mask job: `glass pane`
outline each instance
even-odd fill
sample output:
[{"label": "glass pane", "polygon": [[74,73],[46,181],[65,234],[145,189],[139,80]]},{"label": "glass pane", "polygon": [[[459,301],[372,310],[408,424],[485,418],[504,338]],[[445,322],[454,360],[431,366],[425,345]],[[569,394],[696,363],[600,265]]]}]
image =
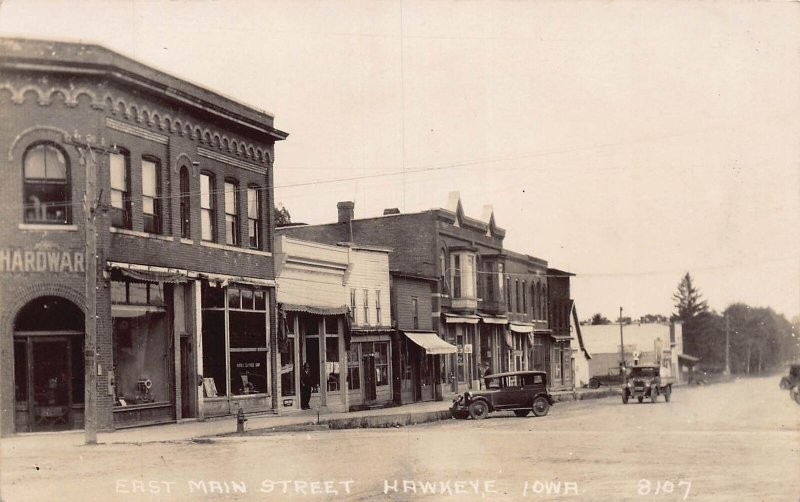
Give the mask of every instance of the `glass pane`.
[{"label": "glass pane", "polygon": [[237,288],[229,287],[227,292],[228,304],[229,308],[233,308],[237,309],[241,307],[240,298],[240,290]]},{"label": "glass pane", "polygon": [[202,208],[210,209],[212,207],[211,196],[212,186],[211,179],[209,175],[202,174],[200,181],[200,199]]},{"label": "glass pane", "polygon": [[110,156],[110,166],[111,188],[125,192],[127,191],[126,180],[126,166],[125,157],[120,154],[112,154]]},{"label": "glass pane", "polygon": [[204,397],[210,397],[226,396],[226,390],[225,333],[224,312],[220,311],[205,311],[202,314],[203,373],[204,379],[211,379],[204,383]]},{"label": "glass pane", "polygon": [[44,182],[26,182],[24,188],[24,196],[26,203],[26,207],[25,216],[26,222],[35,223],[39,222],[48,223],[68,223],[68,218],[69,200],[67,191],[67,187],[65,183]]},{"label": "glass pane", "polygon": [[143,305],[147,304],[147,284],[143,283],[139,283],[129,282],[129,303],[134,304],[139,304]]},{"label": "glass pane", "polygon": [[159,306],[164,306],[163,283],[151,283],[148,285],[149,289],[149,304]]},{"label": "glass pane", "polygon": [[202,308],[220,308],[224,307],[224,295],[225,291],[224,288],[211,286],[204,282],[201,294],[202,294]]},{"label": "glass pane", "polygon": [[249,243],[250,247],[254,248],[258,248],[260,243],[259,242],[259,235],[258,230],[257,221],[250,219],[252,220],[248,220],[248,227]]},{"label": "glass pane", "polygon": [[142,192],[144,196],[155,197],[157,194],[157,174],[156,165],[153,161],[142,160]]},{"label": "glass pane", "polygon": [[266,310],[266,300],[264,291],[255,291],[254,296],[254,310]]},{"label": "glass pane", "polygon": [[267,392],[267,351],[261,352],[230,352],[230,359],[231,385],[231,395],[242,395]]},{"label": "glass pane", "polygon": [[45,159],[46,167],[46,178],[53,180],[62,180],[66,179],[66,161],[61,151],[53,146],[45,146],[46,155]]},{"label": "glass pane", "polygon": [[339,316],[325,316],[325,332],[328,334],[339,334]]},{"label": "glass pane", "polygon": [[238,244],[237,233],[237,222],[235,216],[227,215],[227,213],[225,217],[226,221],[226,244],[230,245],[234,245]]},{"label": "glass pane", "polygon": [[213,240],[213,230],[211,218],[211,212],[208,210],[203,210],[201,213],[201,236],[203,240]]},{"label": "glass pane", "polygon": [[113,319],[113,354],[115,370],[115,404],[140,404],[171,401],[170,382],[170,374],[164,362],[164,354],[168,353],[169,324],[167,314],[162,313],[150,313],[145,316]]},{"label": "glass pane", "polygon": [[154,199],[145,196],[142,200],[142,207],[143,213],[152,215],[155,214],[155,208]]},{"label": "glass pane", "polygon": [[294,364],[294,338],[288,338],[285,348],[281,352],[281,366],[280,370],[281,378],[281,394],[284,396],[295,396],[295,382],[294,377],[295,373]]},{"label": "glass pane", "polygon": [[248,289],[241,289],[242,299],[242,309],[253,310],[253,291]]},{"label": "glass pane", "polygon": [[112,190],[111,193],[111,204],[113,208],[123,209],[123,196],[124,196],[123,192]]},{"label": "glass pane", "polygon": [[336,391],[340,389],[339,380],[340,369],[339,362],[338,337],[326,337],[326,371],[327,389],[330,391]]},{"label": "glass pane", "polygon": [[255,219],[259,219],[258,205],[258,191],[254,188],[248,188],[247,192],[248,210],[248,218]]},{"label": "glass pane", "polygon": [[112,303],[119,303],[117,304],[127,303],[126,282],[116,281],[111,281],[111,299]]},{"label": "glass pane", "polygon": [[236,185],[235,185],[226,181],[224,185],[225,189],[225,212],[229,214],[237,214],[236,201],[237,197],[236,190]]},{"label": "glass pane", "polygon": [[35,178],[42,179],[46,177],[45,164],[45,158],[44,145],[40,145],[31,149],[26,153],[24,163],[24,174],[26,178]]},{"label": "glass pane", "polygon": [[267,348],[266,321],[266,317],[264,313],[256,312],[251,312],[231,311],[229,314],[229,325],[230,347],[235,348]]}]

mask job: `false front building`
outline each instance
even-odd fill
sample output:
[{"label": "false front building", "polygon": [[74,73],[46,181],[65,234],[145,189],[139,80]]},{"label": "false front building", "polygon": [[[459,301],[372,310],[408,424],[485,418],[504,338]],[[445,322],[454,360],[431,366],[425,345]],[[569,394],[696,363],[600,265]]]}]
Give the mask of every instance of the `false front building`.
[{"label": "false front building", "polygon": [[[97,46],[21,39],[0,39],[0,144],[3,149],[0,218],[0,418],[2,433],[83,428],[87,375],[85,371],[86,323],[96,313],[97,421],[100,430],[234,413],[239,409],[264,410],[276,408],[275,375],[268,356],[275,350],[274,323],[275,286],[272,250],[273,218],[272,166],[275,143],[288,135],[274,128],[272,116]],[[87,201],[93,212],[84,211],[84,192],[93,183],[97,199]],[[93,213],[97,250],[86,246]],[[86,285],[86,272],[96,266],[97,284]],[[85,293],[90,287],[96,291],[96,306]]]}]

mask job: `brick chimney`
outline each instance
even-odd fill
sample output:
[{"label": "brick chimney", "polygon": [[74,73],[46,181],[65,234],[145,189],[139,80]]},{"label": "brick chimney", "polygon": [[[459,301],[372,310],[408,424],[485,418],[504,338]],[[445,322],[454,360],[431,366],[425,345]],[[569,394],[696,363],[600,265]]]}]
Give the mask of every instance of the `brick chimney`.
[{"label": "brick chimney", "polygon": [[337,203],[338,215],[338,223],[350,223],[354,216],[354,202],[350,201],[343,201]]}]

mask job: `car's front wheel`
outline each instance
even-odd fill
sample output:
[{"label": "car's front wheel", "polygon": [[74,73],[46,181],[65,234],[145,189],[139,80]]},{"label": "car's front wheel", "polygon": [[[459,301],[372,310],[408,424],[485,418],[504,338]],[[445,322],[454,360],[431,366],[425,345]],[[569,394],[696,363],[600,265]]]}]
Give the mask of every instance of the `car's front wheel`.
[{"label": "car's front wheel", "polygon": [[588,383],[589,388],[594,389],[596,389],[600,387],[600,382],[597,378],[591,377]]},{"label": "car's front wheel", "polygon": [[487,417],[489,413],[489,409],[487,404],[483,401],[475,401],[469,405],[469,412],[470,416],[474,419],[483,419]]},{"label": "car's front wheel", "polygon": [[792,387],[791,382],[788,377],[783,377],[780,382],[780,389],[784,390],[788,390]]},{"label": "car's front wheel", "polygon": [[527,416],[530,412],[532,410],[514,410],[514,414],[518,417],[523,417]]},{"label": "car's front wheel", "polygon": [[545,397],[540,396],[534,399],[533,403],[532,408],[534,415],[538,417],[542,417],[547,415],[549,411],[550,405],[548,401]]}]

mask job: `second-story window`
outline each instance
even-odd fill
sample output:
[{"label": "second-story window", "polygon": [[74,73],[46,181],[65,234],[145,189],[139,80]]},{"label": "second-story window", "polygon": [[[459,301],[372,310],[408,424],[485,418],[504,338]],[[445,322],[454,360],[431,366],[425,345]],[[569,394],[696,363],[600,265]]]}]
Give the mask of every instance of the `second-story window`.
[{"label": "second-story window", "polygon": [[521,312],[522,308],[520,300],[520,284],[519,279],[515,279],[515,299],[516,303],[515,307],[517,312]]},{"label": "second-story window", "polygon": [[510,277],[506,277],[505,279],[506,287],[507,294],[506,295],[507,311],[511,312],[512,310],[512,302],[511,295],[512,297],[511,286],[511,282]]},{"label": "second-story window", "polygon": [[352,320],[354,324],[357,324],[356,316],[357,316],[356,289],[351,289],[350,292],[350,308],[353,318]]},{"label": "second-story window", "polygon": [[188,170],[185,166],[181,168],[180,175],[180,204],[181,230],[181,238],[190,239],[191,206],[190,191],[190,182]]},{"label": "second-story window", "polygon": [[215,216],[214,193],[214,180],[211,174],[202,173],[200,179],[200,192],[201,214],[201,239],[207,241],[215,241]]},{"label": "second-story window", "polygon": [[453,283],[453,298],[461,298],[461,256],[454,253],[453,258],[452,283]]},{"label": "second-story window", "polygon": [[261,200],[259,187],[249,187],[247,191],[247,200],[249,247],[256,249],[261,249]]},{"label": "second-story window", "polygon": [[527,314],[527,298],[526,285],[526,281],[522,280],[521,287],[522,301],[520,305],[520,311],[525,314]]},{"label": "second-story window", "polygon": [[110,153],[110,186],[111,208],[111,223],[114,227],[130,229],[132,220],[131,215],[130,180],[130,167],[129,156],[126,152]]},{"label": "second-story window", "polygon": [[162,232],[161,217],[161,210],[159,174],[159,166],[154,160],[144,158],[142,161],[142,206],[144,231],[157,234]]},{"label": "second-story window", "polygon": [[363,305],[364,317],[363,324],[368,326],[369,322],[369,292],[366,288],[363,291]]},{"label": "second-story window", "polygon": [[59,147],[48,143],[40,143],[28,149],[25,153],[23,162],[24,178],[24,219],[25,223],[67,224],[71,222],[69,176],[69,171],[66,157]]},{"label": "second-story window", "polygon": [[240,244],[239,233],[239,214],[238,210],[239,202],[238,192],[236,183],[231,181],[225,181],[224,186],[225,212],[226,244],[235,246]]},{"label": "second-story window", "polygon": [[376,325],[380,326],[381,324],[382,326],[381,319],[381,307],[380,290],[376,290],[376,295],[375,299],[376,307]]},{"label": "second-story window", "polygon": [[414,330],[419,329],[419,320],[418,299],[416,298],[412,298],[412,326]]}]

